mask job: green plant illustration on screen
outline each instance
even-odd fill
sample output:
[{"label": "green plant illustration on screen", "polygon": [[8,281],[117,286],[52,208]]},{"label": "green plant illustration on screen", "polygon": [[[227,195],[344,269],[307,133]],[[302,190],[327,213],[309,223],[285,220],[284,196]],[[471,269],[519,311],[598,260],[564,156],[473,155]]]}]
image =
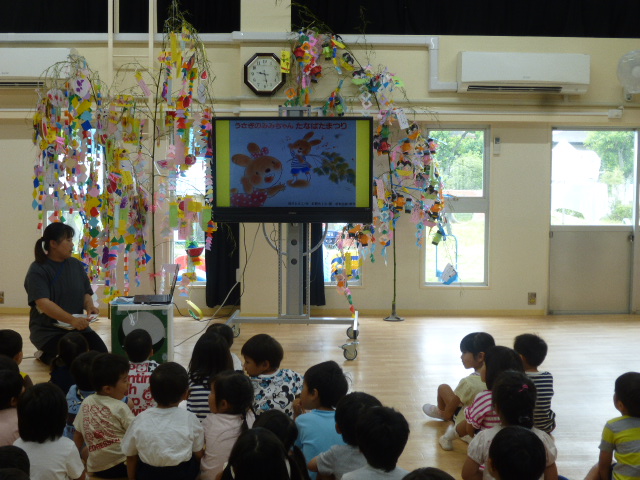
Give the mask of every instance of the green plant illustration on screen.
[{"label": "green plant illustration on screen", "polygon": [[340,182],[345,181],[355,186],[355,173],[354,169],[350,167],[349,163],[337,152],[323,152],[322,162],[320,166],[314,168],[314,173],[320,176],[327,175],[329,180],[336,184]]}]

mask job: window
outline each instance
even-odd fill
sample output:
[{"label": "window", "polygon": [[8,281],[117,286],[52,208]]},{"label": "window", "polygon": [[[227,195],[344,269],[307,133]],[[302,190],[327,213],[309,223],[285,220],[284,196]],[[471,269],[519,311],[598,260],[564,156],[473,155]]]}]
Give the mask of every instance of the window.
[{"label": "window", "polygon": [[343,231],[347,224],[341,223],[327,223],[327,233],[322,247],[323,255],[324,279],[325,285],[336,285],[337,281],[333,275],[338,269],[342,269],[349,276],[348,281],[349,285],[361,285],[361,262],[360,254],[354,242],[346,241],[343,245],[342,253],[339,249],[337,243]]},{"label": "window", "polygon": [[553,130],[552,163],[551,225],[630,225],[633,221],[634,187],[637,132],[629,130]]},{"label": "window", "polygon": [[445,234],[434,248],[425,248],[425,273],[424,280],[426,284],[441,284],[441,275],[447,264],[451,264],[457,271],[458,277],[454,284],[459,285],[487,285],[487,254],[489,223],[487,140],[488,136],[487,131],[482,129],[454,129],[450,130],[429,130],[429,136],[435,139],[438,146],[436,157],[440,166],[440,171],[446,197],[446,217],[448,221],[445,228]]}]

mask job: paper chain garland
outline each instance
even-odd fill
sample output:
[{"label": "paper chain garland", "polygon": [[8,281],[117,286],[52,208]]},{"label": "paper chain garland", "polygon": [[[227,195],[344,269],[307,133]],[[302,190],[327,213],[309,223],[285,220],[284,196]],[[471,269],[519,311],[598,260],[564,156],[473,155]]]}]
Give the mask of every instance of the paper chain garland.
[{"label": "paper chain garland", "polygon": [[[43,230],[46,210],[53,210],[47,221],[65,221],[68,214],[78,212],[82,220],[81,257],[93,284],[104,280],[104,300],[106,304],[120,294],[117,271],[122,268],[122,294],[129,295],[132,266],[138,287],[152,257],[149,252],[147,216],[149,212],[169,212],[162,216],[160,231],[163,240],[170,241],[176,228],[186,242],[188,257],[187,271],[182,277],[179,294],[188,295],[190,282],[195,279],[195,268],[201,259],[192,242],[193,225],[199,221],[210,237],[216,226],[211,222],[210,208],[205,205],[202,197],[178,197],[175,193],[175,180],[195,163],[196,156],[205,156],[207,191],[212,189],[210,162],[212,155],[210,144],[212,109],[204,106],[208,98],[208,75],[205,69],[199,72],[198,43],[193,31],[183,26],[182,31],[168,33],[168,48],[159,55],[163,76],[161,100],[157,103],[143,77],[153,78],[148,71],[138,70],[134,77],[144,100],[127,95],[102,96],[106,89],[81,56],[70,56],[69,61],[56,67],[50,76],[45,75],[47,86],[46,94],[41,94],[34,118],[34,143],[39,148],[34,165],[34,207],[39,213],[38,229]],[[156,160],[143,136],[145,126],[159,144],[161,136],[168,136],[169,145],[166,159]],[[155,125],[148,111],[154,107],[162,120]],[[151,174],[156,167],[162,175]],[[151,278],[164,273],[150,273]]]}]

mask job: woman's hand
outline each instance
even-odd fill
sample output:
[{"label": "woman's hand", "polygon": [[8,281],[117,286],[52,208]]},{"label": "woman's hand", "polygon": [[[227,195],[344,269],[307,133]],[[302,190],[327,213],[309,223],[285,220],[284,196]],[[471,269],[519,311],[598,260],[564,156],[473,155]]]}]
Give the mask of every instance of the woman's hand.
[{"label": "woman's hand", "polygon": [[86,311],[88,316],[95,316],[99,315],[99,309],[93,302],[91,295],[85,294],[84,301],[84,307]]},{"label": "woman's hand", "polygon": [[74,328],[75,329],[81,331],[86,329],[89,325],[89,319],[86,317],[77,317],[73,316],[71,322],[69,322]]}]

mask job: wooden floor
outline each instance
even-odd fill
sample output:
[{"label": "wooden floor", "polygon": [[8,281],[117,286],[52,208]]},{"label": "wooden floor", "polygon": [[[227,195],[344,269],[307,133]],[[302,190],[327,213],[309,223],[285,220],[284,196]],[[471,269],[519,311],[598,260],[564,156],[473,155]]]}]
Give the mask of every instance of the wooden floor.
[{"label": "wooden floor", "polygon": [[[409,470],[425,466],[437,466],[459,479],[467,445],[456,440],[453,452],[445,452],[438,446],[437,439],[447,427],[443,422],[431,420],[422,413],[421,404],[435,401],[436,388],[441,383],[456,385],[460,378],[470,373],[463,368],[460,361],[459,341],[466,334],[475,331],[491,332],[498,344],[512,346],[513,338],[519,333],[538,333],[548,342],[549,353],[543,367],[553,373],[555,380],[555,394],[552,406],[557,415],[558,426],[554,434],[559,454],[557,462],[559,473],[571,479],[582,479],[591,465],[597,461],[599,440],[604,421],[618,414],[612,403],[614,379],[619,375],[630,370],[639,371],[638,342],[640,338],[640,316],[617,316],[481,317],[413,317],[397,323],[384,322],[379,318],[361,318],[358,357],[353,361],[346,361],[340,346],[347,341],[345,325],[303,325],[243,324],[232,348],[238,356],[243,342],[256,333],[269,333],[281,342],[285,351],[283,366],[302,373],[313,364],[331,359],[341,364],[351,379],[351,389],[368,392],[403,413],[409,422],[411,429],[409,442],[399,462],[400,466]],[[206,325],[187,318],[176,318],[175,323],[175,361],[187,366],[193,344]],[[27,316],[0,315],[0,327],[17,329],[25,340],[24,355],[31,357],[35,349],[28,340]],[[47,368],[32,358],[25,358],[21,366],[37,382],[48,380]],[[110,327],[108,319],[101,319],[94,327],[110,346]]]}]

